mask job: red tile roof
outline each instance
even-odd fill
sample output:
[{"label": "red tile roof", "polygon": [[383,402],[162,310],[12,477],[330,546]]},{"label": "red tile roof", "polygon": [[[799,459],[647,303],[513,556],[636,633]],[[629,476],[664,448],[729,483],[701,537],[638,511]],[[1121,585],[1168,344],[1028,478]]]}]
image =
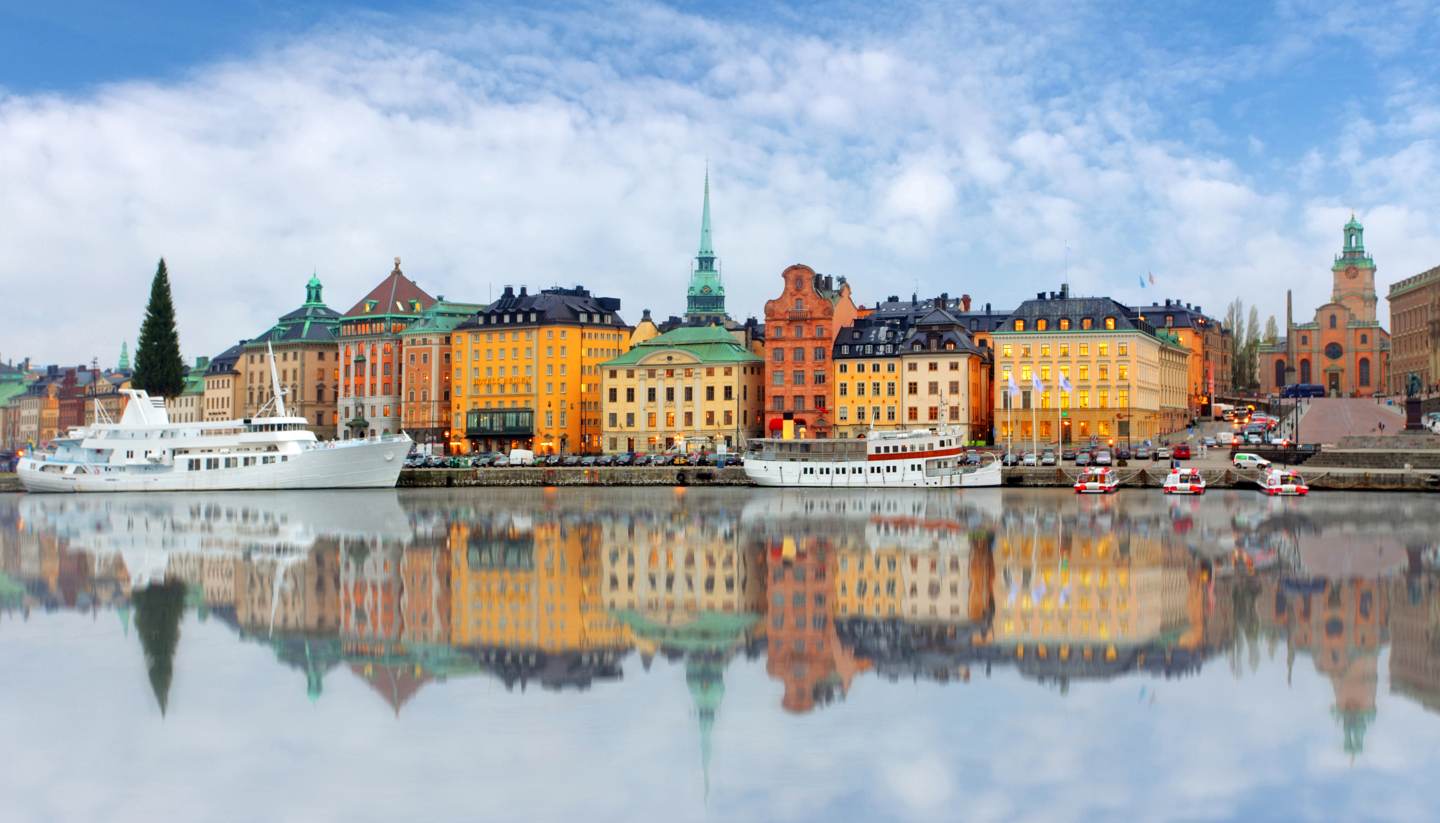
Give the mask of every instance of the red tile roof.
[{"label": "red tile roof", "polygon": [[[343,315],[347,318],[390,314],[417,315],[435,303],[435,299],[402,273],[399,261],[396,257],[395,266],[391,273]],[[366,308],[373,300],[374,306],[367,312]],[[414,306],[418,300],[418,309]]]}]

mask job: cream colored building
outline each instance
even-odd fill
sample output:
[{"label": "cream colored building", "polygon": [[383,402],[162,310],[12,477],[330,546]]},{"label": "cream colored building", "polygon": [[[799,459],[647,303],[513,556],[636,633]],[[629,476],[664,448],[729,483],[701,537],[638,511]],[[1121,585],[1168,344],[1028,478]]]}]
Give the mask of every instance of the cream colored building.
[{"label": "cream colored building", "polygon": [[224,421],[237,419],[243,407],[243,394],[244,384],[243,375],[238,366],[244,352],[244,346],[248,341],[243,340],[210,360],[204,375],[204,390],[202,400],[204,421]]},{"label": "cream colored building", "polygon": [[602,407],[602,448],[607,452],[654,452],[680,448],[689,451],[716,451],[721,444],[735,452],[750,438],[758,436],[762,428],[764,361],[750,351],[722,326],[684,326],[640,342],[624,354],[600,364]]}]

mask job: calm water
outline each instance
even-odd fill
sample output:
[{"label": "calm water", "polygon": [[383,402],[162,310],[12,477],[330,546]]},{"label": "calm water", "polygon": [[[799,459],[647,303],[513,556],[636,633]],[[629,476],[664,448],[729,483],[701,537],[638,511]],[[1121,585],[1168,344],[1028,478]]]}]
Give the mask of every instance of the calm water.
[{"label": "calm water", "polygon": [[650,489],[581,491],[503,490],[83,497],[0,495],[0,790],[7,820],[850,820],[1435,820],[1432,778],[1440,769],[1440,497],[1361,494],[1278,501],[1239,491],[1180,501],[1137,490],[1102,499],[1039,491],[853,493]]}]

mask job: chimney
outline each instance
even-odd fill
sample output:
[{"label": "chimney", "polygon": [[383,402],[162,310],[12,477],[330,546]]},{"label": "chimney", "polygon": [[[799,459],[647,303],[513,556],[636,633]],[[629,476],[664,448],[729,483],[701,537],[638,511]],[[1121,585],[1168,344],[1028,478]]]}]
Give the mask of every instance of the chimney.
[{"label": "chimney", "polygon": [[1045,292],[1037,292],[1036,299],[1038,300],[1042,300],[1046,299]]},{"label": "chimney", "polygon": [[985,305],[985,314],[990,315],[992,311],[991,307],[991,303],[987,302]]},{"label": "chimney", "polygon": [[1062,299],[1068,299],[1069,295],[1068,283],[1062,283],[1060,290],[1060,295]]},{"label": "chimney", "polygon": [[651,310],[647,308],[642,310],[642,321],[651,321]]},{"label": "chimney", "polygon": [[513,298],[514,296],[514,290],[512,286],[506,285],[502,293],[502,299]]},{"label": "chimney", "polygon": [[438,295],[437,294],[436,301],[439,302],[444,302],[446,297],[442,294]]},{"label": "chimney", "polygon": [[519,296],[523,297],[527,296],[528,292],[528,287],[524,285],[520,286]]},{"label": "chimney", "polygon": [[960,299],[962,311],[969,312],[971,304],[971,296],[967,294],[962,294]]}]

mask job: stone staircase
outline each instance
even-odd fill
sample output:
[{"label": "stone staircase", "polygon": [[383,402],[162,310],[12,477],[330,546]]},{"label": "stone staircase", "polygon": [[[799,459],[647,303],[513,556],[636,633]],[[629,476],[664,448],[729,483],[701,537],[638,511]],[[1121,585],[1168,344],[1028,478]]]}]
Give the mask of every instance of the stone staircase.
[{"label": "stone staircase", "polygon": [[1307,468],[1403,469],[1408,466],[1413,469],[1426,470],[1440,469],[1440,436],[1423,433],[1402,433],[1388,435],[1370,435],[1345,437],[1335,446],[1327,447],[1308,461]]}]

